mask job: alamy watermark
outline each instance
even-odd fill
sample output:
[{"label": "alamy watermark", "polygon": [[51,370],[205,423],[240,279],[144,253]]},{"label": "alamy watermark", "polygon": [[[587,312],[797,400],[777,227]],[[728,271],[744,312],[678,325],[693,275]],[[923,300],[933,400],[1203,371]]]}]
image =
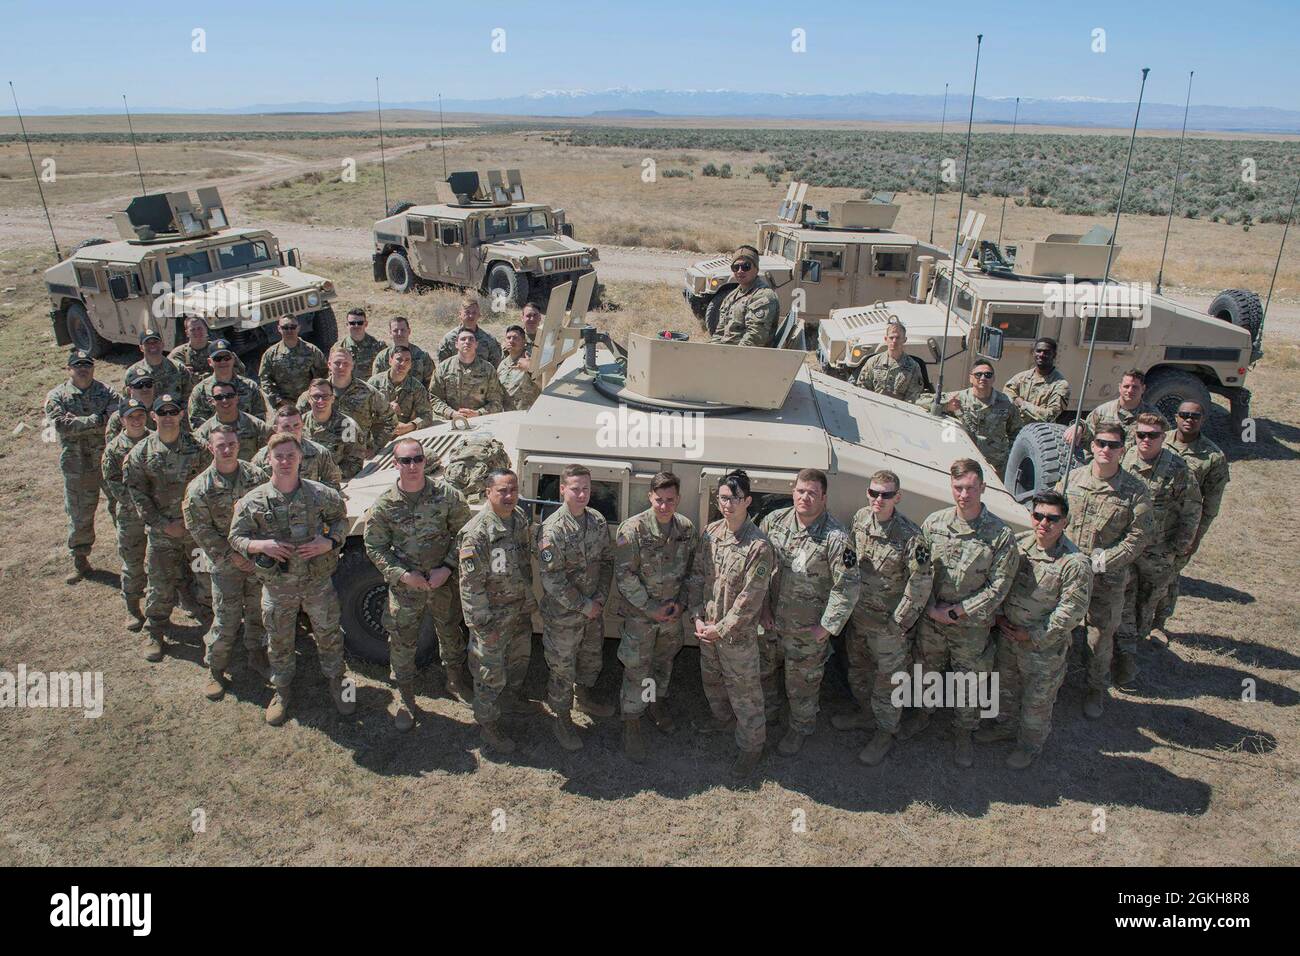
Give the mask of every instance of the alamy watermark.
[{"label": "alamy watermark", "polygon": [[891,674],[891,704],[896,708],[914,707],[939,708],[959,708],[978,707],[982,718],[997,718],[999,711],[999,675],[997,671],[989,672],[954,671],[947,672],[925,671],[919,662],[913,665],[912,672],[900,671]]},{"label": "alamy watermark", "polygon": [[644,412],[619,404],[617,411],[603,410],[596,415],[597,428],[596,445],[603,449],[646,449],[681,450],[686,459],[698,459],[703,456],[704,426],[705,415],[697,412]]},{"label": "alamy watermark", "polygon": [[0,708],[31,709],[63,708],[81,710],[84,718],[97,718],[103,715],[104,683],[102,672],[45,672],[37,670],[28,670],[26,664],[19,664],[15,672],[0,669]]}]

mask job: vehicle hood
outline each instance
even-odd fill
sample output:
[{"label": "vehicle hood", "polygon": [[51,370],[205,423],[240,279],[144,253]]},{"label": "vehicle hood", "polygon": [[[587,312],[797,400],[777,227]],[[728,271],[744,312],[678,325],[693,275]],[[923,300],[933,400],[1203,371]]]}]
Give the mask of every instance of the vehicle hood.
[{"label": "vehicle hood", "polygon": [[[932,362],[928,342],[932,339],[940,350],[944,350],[945,318],[946,308],[929,303],[895,301],[832,311],[829,319],[821,320],[818,331],[818,355],[827,365],[855,367],[883,346],[883,337],[889,322],[895,318],[907,328],[907,352]],[[966,340],[970,325],[954,311],[947,322],[947,350],[950,354]]]}]

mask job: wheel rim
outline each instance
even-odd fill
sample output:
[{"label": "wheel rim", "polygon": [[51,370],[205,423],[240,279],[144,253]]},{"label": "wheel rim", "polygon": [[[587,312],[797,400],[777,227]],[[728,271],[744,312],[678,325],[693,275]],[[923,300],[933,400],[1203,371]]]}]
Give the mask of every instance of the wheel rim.
[{"label": "wheel rim", "polygon": [[403,260],[400,257],[394,256],[389,259],[388,271],[390,283],[399,287],[406,287],[408,280],[408,274]]},{"label": "wheel rim", "polygon": [[358,619],[368,636],[377,640],[386,641],[387,637],[382,621],[387,602],[388,588],[386,584],[377,584],[366,591],[359,601],[359,610]]},{"label": "wheel rim", "polygon": [[69,334],[75,346],[80,350],[90,351],[92,346],[87,319],[79,314],[69,315]]}]

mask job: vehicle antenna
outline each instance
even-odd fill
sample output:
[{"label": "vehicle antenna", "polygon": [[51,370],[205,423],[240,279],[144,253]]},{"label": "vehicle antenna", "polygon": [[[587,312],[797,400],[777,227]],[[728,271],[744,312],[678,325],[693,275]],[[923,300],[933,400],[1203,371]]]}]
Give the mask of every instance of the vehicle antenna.
[{"label": "vehicle antenna", "polygon": [[442,106],[441,95],[439,92],[437,96],[439,105],[440,143],[442,153],[444,180],[448,177],[445,143],[445,137],[443,125],[443,111]]},{"label": "vehicle antenna", "polygon": [[1267,315],[1272,294],[1290,224],[1294,215],[1297,198],[1300,193],[1300,174],[1298,174],[1296,186],[1293,193],[1281,241],[1277,258],[1270,282],[1269,288],[1264,307],[1259,329],[1260,342],[1255,343],[1254,347],[1257,352],[1262,344],[1262,332]]},{"label": "vehicle antenna", "polygon": [[12,81],[9,81],[16,111],[31,164],[35,180],[50,231],[56,255],[56,261],[61,261],[62,257],[42,189],[25,127],[25,123],[19,107]]},{"label": "vehicle antenna", "polygon": [[379,135],[381,158],[381,171],[383,179],[384,201],[384,216],[388,216],[389,204],[386,175],[386,165],[384,153],[384,145],[382,121],[382,107],[380,93],[379,76],[375,76],[377,109],[379,124]]},{"label": "vehicle antenna", "polygon": [[132,144],[141,186],[141,196],[145,195],[147,191],[145,185],[137,145],[130,113],[125,94],[122,96]]},{"label": "vehicle antenna", "polygon": [[[997,240],[997,244],[1000,250],[1002,245],[1003,225],[1004,225],[1007,200],[1007,195],[1004,195],[1003,200]],[[1014,143],[1014,137],[1018,122],[1018,113],[1020,97],[1017,97],[1015,103],[1015,110],[1013,118],[1013,127],[1011,135],[1012,139],[1011,142]]]},{"label": "vehicle antenna", "polygon": [[[932,217],[930,227],[929,241],[933,244],[935,219],[937,208],[937,196],[941,175],[941,164],[936,170],[936,176],[932,204]],[[949,84],[945,82],[945,87],[941,120],[941,130],[939,143],[940,153],[942,152],[942,145],[946,120],[946,107]]]},{"label": "vehicle antenna", "polygon": [[1162,290],[1163,271],[1176,200],[1179,177],[1181,169],[1181,160],[1186,132],[1190,99],[1190,93],[1194,71],[1190,71],[1187,91],[1182,129],[1177,154],[1171,199],[1166,231],[1156,283],[1156,293],[1160,294]]}]

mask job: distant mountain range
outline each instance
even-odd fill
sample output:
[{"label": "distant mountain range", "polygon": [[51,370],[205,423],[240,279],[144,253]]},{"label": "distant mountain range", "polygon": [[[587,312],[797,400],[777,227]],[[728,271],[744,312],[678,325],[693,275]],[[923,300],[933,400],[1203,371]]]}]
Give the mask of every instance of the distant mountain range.
[{"label": "distant mountain range", "polygon": [[[759,93],[729,90],[640,90],[621,88],[597,91],[577,90],[547,90],[521,96],[480,100],[444,99],[444,112],[540,117],[707,117],[914,122],[940,122],[943,106],[943,95],[860,92],[840,95]],[[1021,98],[1020,123],[1077,127],[1123,127],[1132,124],[1134,103],[1082,97]],[[1191,105],[1188,127],[1196,130],[1270,133],[1300,133],[1300,111],[1276,108]],[[210,114],[346,112],[374,110],[373,100],[341,103],[299,102],[192,111]],[[1148,102],[1142,106],[1141,129],[1177,129],[1182,126],[1182,105]],[[1014,99],[977,97],[973,118],[980,123],[1012,123]],[[969,100],[958,92],[948,96],[948,122],[960,123],[969,108]],[[57,115],[116,112],[111,109],[37,108],[31,112]],[[437,110],[435,101],[385,103],[385,109]],[[133,108],[133,112],[175,113],[174,108]]]}]

